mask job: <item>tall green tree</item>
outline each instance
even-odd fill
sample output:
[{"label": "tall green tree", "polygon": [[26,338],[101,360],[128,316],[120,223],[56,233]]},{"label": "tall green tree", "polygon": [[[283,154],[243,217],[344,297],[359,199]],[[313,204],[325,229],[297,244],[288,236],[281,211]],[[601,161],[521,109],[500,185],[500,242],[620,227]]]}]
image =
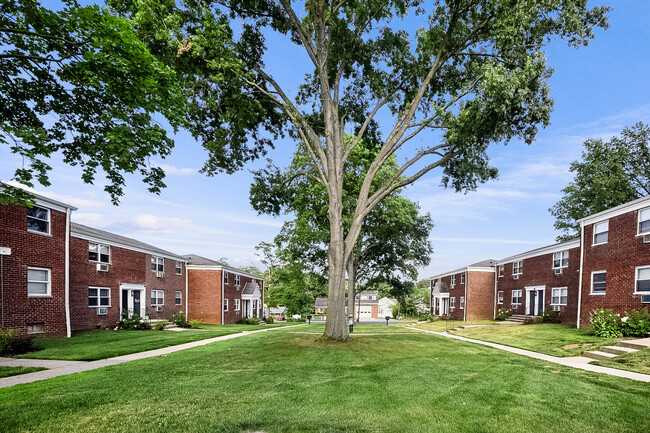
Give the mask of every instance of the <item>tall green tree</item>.
[{"label": "tall green tree", "polygon": [[[182,100],[175,73],[152,54],[136,36],[129,22],[97,6],[81,6],[74,0],[62,0],[60,10],[50,10],[36,0],[1,1],[0,6],[0,145],[7,145],[11,152],[22,157],[23,163],[13,173],[13,180],[31,187],[37,182],[45,186],[49,185],[50,158],[59,157],[66,163],[83,167],[82,180],[91,184],[101,169],[109,182],[105,188],[115,204],[122,194],[125,173],[140,173],[152,192],[158,193],[163,186],[164,170],[149,164],[149,156],[167,157],[173,146],[173,141],[155,119],[156,113],[162,114],[175,126],[180,125]],[[29,197],[23,190],[9,187],[0,191],[0,203],[29,201]]]},{"label": "tall green tree", "polygon": [[640,122],[632,127],[625,127],[619,137],[614,137],[606,142],[600,139],[590,139],[585,142],[581,160],[572,162],[570,171],[575,173],[573,181],[562,190],[563,196],[549,211],[556,219],[554,227],[562,233],[557,238],[558,242],[580,236],[580,226],[577,220],[619,205],[643,196],[650,195],[650,127]]}]

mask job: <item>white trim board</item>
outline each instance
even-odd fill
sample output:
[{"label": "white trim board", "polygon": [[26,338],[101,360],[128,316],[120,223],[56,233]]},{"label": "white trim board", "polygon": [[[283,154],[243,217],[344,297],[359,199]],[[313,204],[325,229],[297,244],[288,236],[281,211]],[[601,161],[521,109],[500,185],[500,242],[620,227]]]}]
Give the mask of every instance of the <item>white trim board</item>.
[{"label": "white trim board", "polygon": [[510,263],[514,261],[521,261],[530,258],[537,257],[543,255],[550,254],[556,252],[568,250],[580,247],[580,242],[579,238],[574,240],[539,248],[526,252],[497,261],[496,266],[504,265]]},{"label": "white trim board", "polygon": [[72,232],[70,236],[80,239],[86,240],[90,242],[99,243],[105,245],[129,250],[142,253],[149,254],[153,256],[160,257],[176,261],[180,261],[187,264],[187,259],[179,256],[167,255],[162,254],[158,252],[153,251],[135,247],[126,245],[118,242],[109,241],[103,238],[84,235]]},{"label": "white trim board", "polygon": [[589,216],[576,221],[587,225],[604,220],[642,209],[650,206],[650,196],[647,196],[615,207]]}]

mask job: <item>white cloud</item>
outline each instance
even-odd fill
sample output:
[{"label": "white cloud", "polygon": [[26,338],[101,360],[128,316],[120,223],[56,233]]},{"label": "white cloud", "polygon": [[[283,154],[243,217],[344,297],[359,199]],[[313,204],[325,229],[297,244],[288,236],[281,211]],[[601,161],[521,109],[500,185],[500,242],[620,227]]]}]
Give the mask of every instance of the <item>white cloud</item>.
[{"label": "white cloud", "polygon": [[144,231],[169,233],[188,228],[192,225],[190,221],[185,219],[170,217],[160,217],[153,215],[143,214],[132,217],[132,221],[136,228]]},{"label": "white cloud", "polygon": [[198,169],[192,168],[179,168],[169,164],[164,163],[152,162],[151,165],[159,168],[163,169],[167,175],[178,176],[189,176],[194,175],[198,173]]}]

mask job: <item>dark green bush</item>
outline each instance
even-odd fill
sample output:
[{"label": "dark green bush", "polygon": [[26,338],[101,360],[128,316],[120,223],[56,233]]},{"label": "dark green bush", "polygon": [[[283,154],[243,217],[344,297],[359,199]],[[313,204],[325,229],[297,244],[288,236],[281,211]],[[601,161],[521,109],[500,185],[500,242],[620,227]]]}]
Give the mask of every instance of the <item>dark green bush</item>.
[{"label": "dark green bush", "polygon": [[637,310],[632,310],[629,312],[625,311],[625,316],[621,318],[620,323],[621,332],[624,336],[647,337],[650,332],[650,315],[646,306],[639,311]]},{"label": "dark green bush", "polygon": [[541,319],[543,323],[560,323],[560,317],[559,312],[555,311],[551,309],[545,309],[541,315]]},{"label": "dark green bush", "polygon": [[274,323],[274,319],[272,315],[268,315],[266,318],[266,323],[268,324],[272,324]]},{"label": "dark green bush", "polygon": [[27,335],[20,335],[19,331],[15,329],[0,329],[0,353],[9,355],[26,353],[34,350],[32,337]]},{"label": "dark green bush", "polygon": [[154,329],[157,331],[163,331],[167,325],[169,323],[166,321],[157,321],[154,325]]},{"label": "dark green bush", "polygon": [[287,322],[302,323],[306,322],[306,319],[304,318],[292,318],[288,317],[286,320]]},{"label": "dark green bush", "polygon": [[235,323],[239,324],[258,325],[259,323],[259,319],[254,317],[252,318],[241,318]]},{"label": "dark green bush", "polygon": [[193,329],[197,329],[201,328],[204,324],[204,322],[200,320],[196,319],[192,320],[191,319],[188,323],[188,326]]},{"label": "dark green bush", "polygon": [[179,313],[173,315],[172,318],[172,322],[176,324],[177,326],[185,328],[191,327],[190,326],[185,315],[182,311],[177,312]]}]

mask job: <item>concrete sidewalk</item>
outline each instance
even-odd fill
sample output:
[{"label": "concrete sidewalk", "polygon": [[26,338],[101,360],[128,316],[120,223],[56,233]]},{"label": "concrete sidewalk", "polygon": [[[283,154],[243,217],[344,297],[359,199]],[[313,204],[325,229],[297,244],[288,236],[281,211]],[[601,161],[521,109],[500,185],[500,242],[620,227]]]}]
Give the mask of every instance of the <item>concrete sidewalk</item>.
[{"label": "concrete sidewalk", "polygon": [[588,364],[595,359],[584,357],[557,357],[495,343],[472,339],[451,334],[445,332],[441,332],[426,330],[414,327],[410,328],[421,332],[433,334],[445,337],[486,346],[516,354],[525,356],[541,360],[552,363],[580,369],[643,382],[650,383],[650,375]]},{"label": "concrete sidewalk", "polygon": [[14,385],[34,382],[60,376],[83,372],[136,360],[149,358],[172,353],[221,341],[227,340],[261,332],[265,332],[299,326],[304,324],[293,325],[248,331],[181,344],[158,349],[94,361],[64,361],[10,358],[0,358],[0,366],[44,367],[49,369],[41,371],[8,377],[0,379],[0,388],[9,387]]}]

